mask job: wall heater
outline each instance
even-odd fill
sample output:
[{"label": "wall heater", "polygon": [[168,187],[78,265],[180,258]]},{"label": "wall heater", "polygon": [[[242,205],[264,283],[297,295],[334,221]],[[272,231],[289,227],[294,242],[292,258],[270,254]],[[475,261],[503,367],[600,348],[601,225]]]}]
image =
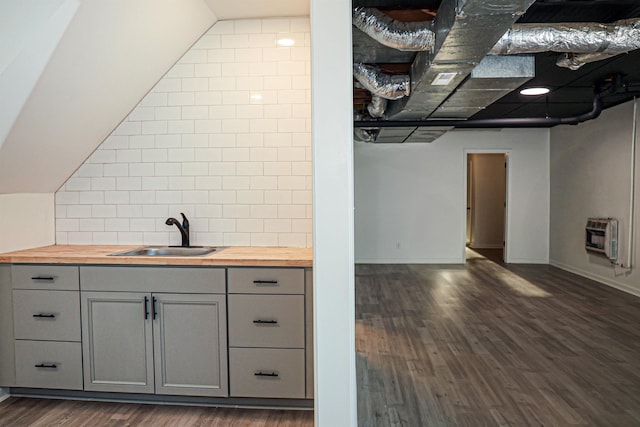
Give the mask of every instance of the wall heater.
[{"label": "wall heater", "polygon": [[587,251],[600,254],[605,256],[611,260],[616,260],[618,257],[618,220],[610,218],[589,218],[586,227],[586,234],[585,247]]}]

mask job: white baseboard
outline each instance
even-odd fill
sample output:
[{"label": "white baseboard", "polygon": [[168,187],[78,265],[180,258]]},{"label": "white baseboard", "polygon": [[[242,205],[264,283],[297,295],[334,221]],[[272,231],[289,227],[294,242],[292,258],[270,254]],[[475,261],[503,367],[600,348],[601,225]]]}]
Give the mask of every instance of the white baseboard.
[{"label": "white baseboard", "polygon": [[559,262],[555,260],[549,260],[549,264],[553,266],[561,269],[581,276],[598,282],[605,285],[609,286],[624,292],[640,297],[640,289],[637,289],[625,284],[602,276],[578,269],[572,266]]},{"label": "white baseboard", "polygon": [[514,258],[511,257],[508,259],[508,263],[511,264],[549,264],[549,260],[547,259],[524,258]]},{"label": "white baseboard", "polygon": [[355,261],[356,264],[464,264],[464,260],[461,258],[444,258],[440,259],[424,258],[357,258]]},{"label": "white baseboard", "polygon": [[9,391],[6,389],[0,388],[0,402],[1,402],[9,398],[10,396]]}]

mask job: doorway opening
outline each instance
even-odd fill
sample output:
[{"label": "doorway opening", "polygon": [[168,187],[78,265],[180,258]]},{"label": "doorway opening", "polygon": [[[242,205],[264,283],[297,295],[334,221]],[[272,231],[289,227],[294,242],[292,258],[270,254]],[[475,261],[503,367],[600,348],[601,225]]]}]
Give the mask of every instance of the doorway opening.
[{"label": "doorway opening", "polygon": [[508,175],[508,152],[466,152],[466,224],[465,259],[480,256],[484,257],[497,262],[507,262],[507,227],[508,217],[507,213]]}]

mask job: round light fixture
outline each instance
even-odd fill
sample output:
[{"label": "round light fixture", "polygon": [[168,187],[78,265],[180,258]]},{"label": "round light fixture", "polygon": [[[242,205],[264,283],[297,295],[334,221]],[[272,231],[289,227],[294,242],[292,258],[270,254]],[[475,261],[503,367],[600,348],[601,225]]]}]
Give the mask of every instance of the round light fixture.
[{"label": "round light fixture", "polygon": [[295,45],[295,41],[293,39],[289,38],[282,38],[277,40],[277,44],[282,47],[290,47],[294,45]]},{"label": "round light fixture", "polygon": [[521,90],[520,93],[521,95],[530,96],[544,95],[550,92],[550,89],[545,87],[529,87],[531,88],[526,88]]}]

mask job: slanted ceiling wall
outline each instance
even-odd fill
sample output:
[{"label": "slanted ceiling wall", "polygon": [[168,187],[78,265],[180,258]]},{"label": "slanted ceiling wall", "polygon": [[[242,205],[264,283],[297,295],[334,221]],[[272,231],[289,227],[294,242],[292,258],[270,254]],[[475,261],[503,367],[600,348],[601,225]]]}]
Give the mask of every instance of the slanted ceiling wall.
[{"label": "slanted ceiling wall", "polygon": [[[190,218],[193,245],[311,246],[312,204],[311,177],[310,39],[308,18],[273,18],[257,20],[220,21],[199,40],[142,100],[120,125],[56,193],[56,229],[58,244],[180,244],[180,236],[176,228],[165,225],[165,219],[183,212]],[[289,39],[293,46],[278,46],[278,39]]]},{"label": "slanted ceiling wall", "polygon": [[[613,266],[607,258],[585,251],[585,228],[588,217],[612,217],[619,220],[619,263],[629,264],[629,242],[632,170],[631,165],[632,144],[634,136],[633,101],[604,111],[598,120],[586,122],[578,126],[560,126],[551,130],[551,206],[550,263],[557,266],[640,296],[640,281],[638,277],[638,263],[637,248],[639,234],[636,230],[632,243],[631,270]],[[640,179],[636,171],[635,193],[636,207],[638,203]],[[640,212],[635,210],[636,229],[640,221]]]},{"label": "slanted ceiling wall", "polygon": [[[112,130],[158,80],[199,36],[217,20],[204,0],[112,0],[108,1],[82,1],[52,56],[3,143],[0,143],[0,193],[53,193]],[[11,62],[4,67],[15,75],[13,85],[21,84],[20,75],[31,75],[33,61],[22,61],[19,65],[26,67],[21,74]],[[22,37],[27,54],[47,54],[40,44],[28,44],[37,34]],[[39,31],[26,25],[24,31]],[[16,60],[22,55],[14,53]],[[0,4],[0,11],[6,10]]]}]

